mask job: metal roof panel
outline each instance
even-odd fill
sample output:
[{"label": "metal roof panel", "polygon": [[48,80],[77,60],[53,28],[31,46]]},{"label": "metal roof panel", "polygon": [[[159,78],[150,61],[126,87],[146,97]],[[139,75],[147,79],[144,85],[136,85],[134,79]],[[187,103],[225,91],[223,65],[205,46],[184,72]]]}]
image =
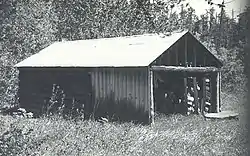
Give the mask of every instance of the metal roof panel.
[{"label": "metal roof panel", "polygon": [[153,34],[138,35],[132,36],[110,38],[106,38],[87,40],[66,41],[60,42],[56,42],[40,51],[40,52],[36,54],[31,56],[26,59],[15,65],[15,67],[143,67],[147,66],[165,51],[186,33],[187,31],[178,32],[168,36]]}]

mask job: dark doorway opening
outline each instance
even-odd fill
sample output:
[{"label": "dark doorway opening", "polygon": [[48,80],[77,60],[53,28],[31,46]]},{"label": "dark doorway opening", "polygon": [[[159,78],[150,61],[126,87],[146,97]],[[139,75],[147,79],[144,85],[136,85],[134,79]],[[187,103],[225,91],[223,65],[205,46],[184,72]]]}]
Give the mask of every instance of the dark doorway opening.
[{"label": "dark doorway opening", "polygon": [[211,78],[203,74],[195,73],[189,74],[185,72],[174,72],[158,71],[154,71],[154,95],[155,111],[159,113],[170,114],[180,113],[181,114],[197,114],[203,112],[210,112],[212,107],[211,103]]}]

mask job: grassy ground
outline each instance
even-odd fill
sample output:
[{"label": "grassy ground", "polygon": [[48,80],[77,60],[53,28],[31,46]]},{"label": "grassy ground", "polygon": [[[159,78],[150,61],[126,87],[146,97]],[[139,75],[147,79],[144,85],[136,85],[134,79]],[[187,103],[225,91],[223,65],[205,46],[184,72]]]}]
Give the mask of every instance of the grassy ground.
[{"label": "grassy ground", "polygon": [[[135,125],[131,123],[109,123],[103,124],[91,121],[77,121],[65,120],[58,117],[35,119],[15,119],[9,116],[0,116],[0,133],[2,137],[0,140],[0,155],[64,155],[107,155],[111,156],[126,155],[179,155],[183,156],[214,155],[220,155],[233,156],[246,155],[246,130],[244,119],[244,99],[236,96],[223,93],[223,108],[240,112],[240,116],[239,120],[206,120],[200,116],[194,115],[189,116],[175,115],[167,116],[161,115],[157,115],[155,125],[152,127],[149,126]],[[2,134],[8,132],[10,133],[5,135]]]}]

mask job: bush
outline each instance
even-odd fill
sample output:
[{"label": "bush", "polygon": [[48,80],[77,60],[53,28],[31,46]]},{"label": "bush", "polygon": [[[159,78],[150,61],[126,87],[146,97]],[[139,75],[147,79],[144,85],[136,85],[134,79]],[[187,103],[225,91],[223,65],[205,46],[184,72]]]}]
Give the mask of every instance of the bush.
[{"label": "bush", "polygon": [[74,97],[72,97],[72,103],[65,103],[65,99],[66,95],[62,87],[59,86],[61,85],[53,84],[52,91],[49,101],[46,104],[42,111],[43,115],[47,116],[57,115],[62,116],[66,118],[72,118],[77,119],[75,118],[80,118],[84,117],[84,105],[80,105],[79,102],[78,104]]},{"label": "bush", "polygon": [[14,68],[9,66],[4,66],[6,67],[0,67],[0,100],[1,98],[0,104],[0,108],[6,107],[12,105],[16,105],[18,104],[17,100],[19,99],[16,97],[18,89],[18,81],[17,77],[18,73],[17,69]]}]

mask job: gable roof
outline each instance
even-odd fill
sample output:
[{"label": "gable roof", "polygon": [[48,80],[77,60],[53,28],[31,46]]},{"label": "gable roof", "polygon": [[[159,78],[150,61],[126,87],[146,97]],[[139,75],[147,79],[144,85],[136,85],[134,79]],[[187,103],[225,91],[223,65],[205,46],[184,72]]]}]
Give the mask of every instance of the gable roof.
[{"label": "gable roof", "polygon": [[165,36],[154,34],[150,34],[130,36],[124,37],[106,38],[87,40],[66,41],[60,42],[56,42],[42,50],[38,53],[31,56],[26,59],[15,65],[15,67],[145,67],[149,65],[158,57],[163,53],[177,41],[189,31],[184,31],[182,32],[174,33],[169,36]]}]

